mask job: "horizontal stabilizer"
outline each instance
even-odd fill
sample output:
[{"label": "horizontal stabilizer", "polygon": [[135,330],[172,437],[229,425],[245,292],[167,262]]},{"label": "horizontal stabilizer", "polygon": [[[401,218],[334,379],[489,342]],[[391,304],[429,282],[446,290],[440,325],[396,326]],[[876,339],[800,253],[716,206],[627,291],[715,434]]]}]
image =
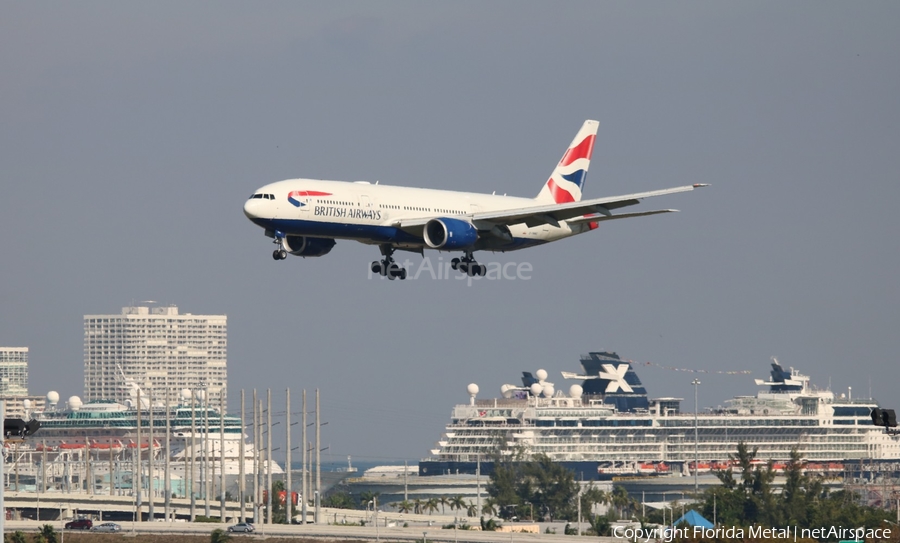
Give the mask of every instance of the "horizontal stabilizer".
[{"label": "horizontal stabilizer", "polygon": [[671,209],[664,209],[662,210],[657,210],[642,212],[625,213],[613,215],[607,215],[601,214],[585,216],[567,220],[567,224],[577,224],[587,222],[599,222],[618,219],[620,219],[653,215],[666,213],[677,212],[679,210]]}]

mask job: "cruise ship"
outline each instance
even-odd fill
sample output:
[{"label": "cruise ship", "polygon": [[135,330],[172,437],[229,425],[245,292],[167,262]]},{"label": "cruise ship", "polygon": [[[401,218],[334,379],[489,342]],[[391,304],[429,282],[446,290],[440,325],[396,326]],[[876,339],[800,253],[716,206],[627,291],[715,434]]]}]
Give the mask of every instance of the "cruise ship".
[{"label": "cruise ship", "polygon": [[545,370],[523,374],[522,386],[502,385],[500,399],[477,399],[478,386],[469,385],[470,403],[455,406],[451,419],[432,454],[419,462],[419,476],[474,473],[480,463],[481,474],[490,473],[495,455],[510,457],[518,453],[544,454],[570,468],[586,480],[602,480],[624,475],[659,475],[701,473],[728,467],[740,441],[757,450],[758,462],[774,461],[777,468],[789,459],[793,448],[799,452],[809,471],[843,471],[843,462],[864,460],[881,461],[900,459],[900,441],[872,423],[871,410],[879,405],[872,400],[854,399],[812,386],[809,377],[791,368],[786,370],[773,358],[769,380],[755,379],[755,384],[762,388],[753,396],[739,396],[697,414],[683,411],[680,398],[668,397],[650,398],[631,364],[612,352],[592,352],[581,357],[582,374],[562,372],[562,378],[577,381],[566,392],[556,391]]},{"label": "cruise ship", "polygon": [[[167,465],[176,494],[184,494],[186,480],[202,485],[207,480],[214,482],[224,472],[228,486],[236,485],[242,462],[244,475],[251,478],[255,468],[265,474],[267,462],[264,457],[257,457],[253,444],[247,440],[240,418],[203,405],[187,391],[169,407],[159,403],[149,404],[144,395],[138,408],[136,388],[131,400],[125,404],[104,400],[83,403],[79,397],[73,395],[61,406],[57,392],[48,392],[46,409],[32,411],[26,403],[26,416],[40,421],[40,428],[36,434],[20,443],[5,443],[8,477],[15,477],[15,487],[25,490],[37,488],[107,492],[124,491],[129,488],[139,446],[142,469],[148,479],[152,459],[155,484],[161,484]],[[281,476],[284,469],[274,460],[271,464],[272,475]],[[93,488],[87,488],[86,480],[94,480]],[[138,437],[139,420],[142,433]]]}]

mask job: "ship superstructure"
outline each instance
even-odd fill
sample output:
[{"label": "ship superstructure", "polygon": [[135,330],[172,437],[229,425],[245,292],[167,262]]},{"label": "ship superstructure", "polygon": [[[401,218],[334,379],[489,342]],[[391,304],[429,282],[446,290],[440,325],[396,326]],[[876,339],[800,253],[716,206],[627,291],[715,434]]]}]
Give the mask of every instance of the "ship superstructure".
[{"label": "ship superstructure", "polygon": [[725,466],[741,441],[756,449],[759,461],[785,462],[794,448],[812,469],[836,469],[840,461],[864,459],[883,460],[900,458],[900,442],[872,424],[870,413],[877,403],[869,399],[853,399],[811,386],[808,377],[791,368],[787,371],[774,359],[769,380],[755,380],[757,386],[768,387],[753,396],[738,396],[717,407],[696,414],[681,411],[682,398],[649,398],[631,364],[610,352],[593,352],[581,357],[584,374],[563,372],[563,378],[582,381],[569,387],[568,394],[557,392],[544,371],[524,374],[522,387],[503,385],[501,399],[476,399],[454,408],[451,420],[431,457],[420,462],[420,474],[474,473],[476,463],[489,464],[494,455],[542,454],[566,464],[589,479],[625,473],[663,474],[677,470],[686,473],[694,469],[695,448],[700,472]]}]

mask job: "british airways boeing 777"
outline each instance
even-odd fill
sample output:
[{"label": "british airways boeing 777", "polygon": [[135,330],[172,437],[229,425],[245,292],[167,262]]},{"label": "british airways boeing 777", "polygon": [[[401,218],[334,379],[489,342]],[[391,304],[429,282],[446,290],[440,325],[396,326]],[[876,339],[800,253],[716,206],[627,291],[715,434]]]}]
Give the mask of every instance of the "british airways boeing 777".
[{"label": "british airways boeing 777", "polygon": [[584,123],[536,198],[529,198],[350,182],[304,179],[285,180],[260,187],[244,204],[244,214],[278,245],[272,255],[275,260],[285,259],[288,254],[305,257],[318,257],[329,253],[338,239],[354,240],[379,247],[383,258],[371,263],[371,271],[392,278],[406,278],[406,271],[393,260],[393,252],[398,249],[422,253],[427,249],[462,253],[462,258],[452,258],[451,267],[471,276],[485,274],[486,268],[475,260],[473,252],[481,250],[500,252],[513,251],[591,231],[604,221],[672,212],[677,210],[667,209],[613,214],[613,210],[637,204],[644,198],[693,190],[706,185],[698,184],[620,196],[582,200],[582,190],[592,154],[598,122],[590,119]]}]

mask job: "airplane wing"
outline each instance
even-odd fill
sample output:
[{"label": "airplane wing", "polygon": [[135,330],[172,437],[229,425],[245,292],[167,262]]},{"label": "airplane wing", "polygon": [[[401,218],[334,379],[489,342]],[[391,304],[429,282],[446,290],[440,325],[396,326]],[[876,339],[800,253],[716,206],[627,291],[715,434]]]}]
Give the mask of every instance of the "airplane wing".
[{"label": "airplane wing", "polygon": [[[548,224],[559,226],[559,221],[567,221],[571,223],[596,222],[673,212],[678,210],[661,210],[613,215],[610,210],[638,204],[644,198],[690,191],[707,186],[705,183],[619,196],[598,198],[576,202],[542,205],[516,209],[475,213],[471,218],[478,230],[489,230],[495,226],[504,225],[525,224],[530,227]],[[392,225],[408,231],[420,234],[422,228],[432,217],[404,219],[393,222]]]},{"label": "airplane wing", "polygon": [[[704,183],[685,186],[620,196],[600,198],[562,204],[552,204],[518,209],[476,213],[473,217],[473,222],[483,221],[497,225],[509,225],[525,223],[529,228],[547,223],[558,227],[559,221],[577,219],[579,223],[585,215],[595,216],[589,221],[597,221],[599,216],[603,220],[639,216],[643,214],[624,214],[620,216],[611,215],[610,210],[637,204],[644,198],[689,191],[706,186]],[[669,212],[673,210],[660,210],[653,212],[645,212],[644,215]]]},{"label": "airplane wing", "polygon": [[628,213],[624,213],[613,215],[601,215],[603,214],[589,215],[567,220],[568,225],[589,222],[600,222],[619,219],[646,216],[674,212],[678,212],[678,210],[672,209],[664,209],[651,211]]}]

